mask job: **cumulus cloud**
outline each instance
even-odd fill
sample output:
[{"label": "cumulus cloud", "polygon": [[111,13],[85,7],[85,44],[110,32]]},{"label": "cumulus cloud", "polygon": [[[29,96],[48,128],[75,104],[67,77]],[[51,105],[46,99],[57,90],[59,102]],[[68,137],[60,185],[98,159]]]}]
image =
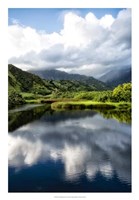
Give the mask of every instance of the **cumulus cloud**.
[{"label": "cumulus cloud", "polygon": [[[41,162],[51,160],[57,161],[61,161],[64,165],[65,179],[72,181],[79,179],[81,174],[84,174],[89,180],[93,180],[98,173],[100,173],[107,178],[113,178],[114,173],[116,173],[120,180],[125,181],[129,183],[131,182],[131,163],[130,152],[131,148],[130,144],[131,140],[131,131],[130,126],[125,124],[121,124],[114,120],[109,120],[105,119],[99,115],[92,113],[84,117],[79,116],[75,118],[69,118],[64,121],[59,119],[62,114],[53,116],[52,118],[44,116],[40,121],[33,123],[28,124],[21,127],[9,134],[9,166],[17,169],[21,169],[25,167],[32,166]],[[53,121],[55,117],[55,125]]]},{"label": "cumulus cloud", "polygon": [[97,76],[104,73],[107,69],[111,68],[127,66],[131,65],[131,9],[122,9],[118,14],[116,18],[110,15],[106,15],[99,19],[92,13],[90,12],[84,17],[79,16],[77,13],[71,12],[66,12],[64,16],[63,28],[60,32],[56,32],[49,34],[46,32],[40,32],[30,27],[28,27],[18,24],[17,23],[9,26],[9,63],[12,63],[23,69],[38,68],[52,68],[66,70],[73,73],[90,74]]}]

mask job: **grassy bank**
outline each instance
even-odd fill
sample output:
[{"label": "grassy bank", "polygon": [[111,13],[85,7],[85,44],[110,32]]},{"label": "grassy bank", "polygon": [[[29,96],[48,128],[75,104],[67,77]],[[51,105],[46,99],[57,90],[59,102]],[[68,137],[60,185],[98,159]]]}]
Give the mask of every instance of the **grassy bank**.
[{"label": "grassy bank", "polygon": [[60,102],[55,102],[51,104],[51,108],[54,110],[65,110],[80,109],[78,110],[85,109],[115,109],[122,110],[131,109],[131,103],[125,102],[117,102],[119,103],[111,102],[104,102],[106,103],[101,102],[85,101],[70,101],[68,102],[64,101],[62,102],[58,101]]}]

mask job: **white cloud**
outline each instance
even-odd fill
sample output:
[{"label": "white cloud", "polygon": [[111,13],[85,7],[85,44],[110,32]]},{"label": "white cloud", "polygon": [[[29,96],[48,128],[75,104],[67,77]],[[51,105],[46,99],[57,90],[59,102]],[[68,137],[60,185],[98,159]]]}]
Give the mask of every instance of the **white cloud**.
[{"label": "white cloud", "polygon": [[11,20],[12,24],[18,25],[19,24],[20,24],[19,20],[14,18],[9,19]]},{"label": "white cloud", "polygon": [[[55,33],[48,34],[44,31],[45,32],[40,32],[30,27],[26,27],[22,25],[18,24],[14,24],[9,26],[9,63],[15,64],[17,66],[24,69],[35,68],[61,68],[67,71],[75,72],[93,75],[97,76],[104,72],[107,68],[113,68],[121,66],[129,66],[131,63],[131,9],[124,9],[118,13],[117,19],[110,15],[106,15],[99,19],[91,12],[87,14],[84,18],[80,16],[74,12],[66,12],[64,16],[63,29],[59,33],[53,32]],[[86,69],[83,67],[86,66]]]},{"label": "white cloud", "polygon": [[101,18],[100,22],[101,23],[99,24],[105,28],[107,28],[112,27],[110,26],[114,23],[115,19],[110,15],[105,15],[105,16]]}]

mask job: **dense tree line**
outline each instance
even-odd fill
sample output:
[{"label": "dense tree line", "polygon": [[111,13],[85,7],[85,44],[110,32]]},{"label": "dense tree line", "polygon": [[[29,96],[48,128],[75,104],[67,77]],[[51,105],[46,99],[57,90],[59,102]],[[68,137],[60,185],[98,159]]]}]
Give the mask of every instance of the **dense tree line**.
[{"label": "dense tree line", "polygon": [[70,92],[68,91],[63,93],[61,92],[54,93],[53,96],[55,98],[70,98],[78,100],[89,100],[101,102],[109,102],[107,101],[114,102],[118,102],[122,101],[127,102],[131,102],[131,92],[132,84],[130,83],[125,83],[118,86],[112,91],[88,91]]},{"label": "dense tree line", "polygon": [[122,101],[131,102],[132,84],[130,83],[127,83],[119,85],[113,90],[112,96],[112,99],[115,101]]}]

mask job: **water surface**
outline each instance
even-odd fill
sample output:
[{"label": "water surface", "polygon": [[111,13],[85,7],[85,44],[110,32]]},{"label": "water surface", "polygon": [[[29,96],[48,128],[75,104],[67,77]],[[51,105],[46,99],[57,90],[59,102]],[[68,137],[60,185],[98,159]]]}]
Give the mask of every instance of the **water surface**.
[{"label": "water surface", "polygon": [[9,113],[9,192],[131,192],[131,127],[129,117],[123,112],[120,114],[104,112],[103,115],[95,111],[66,111],[58,112],[50,110],[50,108],[43,106],[22,109],[22,107]]}]

